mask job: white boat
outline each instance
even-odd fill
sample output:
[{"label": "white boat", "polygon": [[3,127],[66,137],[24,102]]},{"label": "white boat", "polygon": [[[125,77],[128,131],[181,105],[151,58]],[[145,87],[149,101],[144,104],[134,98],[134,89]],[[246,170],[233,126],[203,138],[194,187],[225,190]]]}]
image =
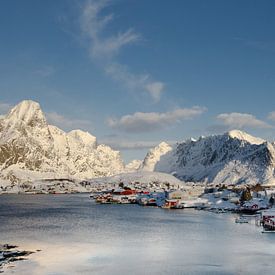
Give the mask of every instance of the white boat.
[{"label": "white boat", "polygon": [[248,222],[247,218],[243,217],[240,217],[235,219],[235,223],[248,223]]},{"label": "white boat", "polygon": [[227,212],[223,209],[217,209],[216,208],[215,213],[222,214],[220,213],[225,213]]},{"label": "white boat", "polygon": [[275,233],[275,231],[273,230],[263,230],[262,233]]}]

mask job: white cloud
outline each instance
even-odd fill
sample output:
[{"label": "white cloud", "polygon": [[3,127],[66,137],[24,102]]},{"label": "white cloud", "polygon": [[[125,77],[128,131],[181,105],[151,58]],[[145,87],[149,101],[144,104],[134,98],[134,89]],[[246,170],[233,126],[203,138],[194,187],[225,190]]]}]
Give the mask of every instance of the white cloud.
[{"label": "white cloud", "polygon": [[131,115],[125,115],[119,119],[115,118],[110,118],[107,122],[110,127],[121,130],[127,132],[144,132],[153,131],[168,127],[172,124],[186,120],[191,119],[202,114],[202,113],[206,111],[206,108],[197,106],[191,108],[177,109],[171,112],[159,113],[154,112],[148,113],[137,112]]},{"label": "white cloud", "polygon": [[153,81],[150,76],[151,75],[146,74],[142,74],[140,75],[136,74],[132,74],[129,70],[127,66],[124,65],[124,66],[118,63],[110,63],[105,67],[105,71],[107,75],[109,75],[115,80],[119,82],[123,83],[124,86],[131,90],[134,90],[138,91],[142,90],[147,92],[150,95],[154,102],[158,102],[164,89],[164,83],[163,83],[159,81]]},{"label": "white cloud", "polygon": [[47,112],[46,115],[47,121],[51,124],[55,126],[57,126],[65,130],[70,130],[78,128],[87,128],[91,126],[91,122],[89,120],[75,119],[69,118],[55,112]]},{"label": "white cloud", "polygon": [[97,41],[97,43],[92,47],[91,52],[94,56],[109,56],[113,55],[118,54],[118,53],[122,47],[135,42],[139,40],[139,35],[135,34],[133,30],[129,29],[129,30],[123,33],[120,33],[116,36],[110,37],[103,41]]},{"label": "white cloud", "polygon": [[133,150],[148,149],[154,147],[160,143],[156,141],[135,141],[117,140],[103,140],[99,142],[101,142],[108,145],[114,149],[119,150]]},{"label": "white cloud", "polygon": [[90,52],[93,57],[111,57],[119,52],[121,48],[127,45],[135,42],[140,39],[140,35],[134,32],[133,29],[129,29],[124,32],[119,32],[118,34],[108,37],[103,37],[102,33],[105,28],[113,19],[113,15],[111,14],[104,16],[103,17],[102,12],[110,3],[110,1],[103,0],[93,1],[91,0],[86,2],[83,9],[81,19],[81,28],[83,33],[90,41]]},{"label": "white cloud", "polygon": [[118,63],[111,63],[107,65],[106,64],[105,70],[106,74],[111,76],[114,80],[121,82],[128,88],[132,90],[135,90],[141,87],[145,86],[145,84],[148,80],[149,79],[149,75],[140,75],[132,74],[130,73],[128,68],[124,64],[124,66]]},{"label": "white cloud", "polygon": [[122,48],[128,45],[133,44],[140,40],[141,40],[141,35],[137,33],[131,28],[123,32],[108,36],[104,35],[107,26],[111,23],[114,18],[114,14],[103,15],[104,10],[110,5],[111,1],[105,0],[88,0],[83,7],[80,19],[81,28],[83,35],[87,38],[89,45],[89,50],[91,58],[97,60],[103,68],[106,74],[110,76],[113,80],[117,81],[127,88],[133,91],[143,91],[150,95],[154,102],[158,102],[159,101],[165,85],[159,81],[154,81],[150,75],[138,74],[132,73],[127,66],[121,64],[115,60],[115,56],[120,52]]},{"label": "white cloud", "polygon": [[[136,141],[127,140],[122,138],[116,137],[114,138],[106,138],[99,141],[101,143],[108,145],[114,149],[119,150],[135,150],[150,149],[158,145],[161,141]],[[175,141],[165,141],[170,144],[174,144],[177,142]]]},{"label": "white cloud", "polygon": [[275,121],[275,111],[273,111],[269,113],[268,118],[269,119],[273,121]]},{"label": "white cloud", "polygon": [[215,134],[219,133],[223,133],[230,130],[230,127],[226,126],[227,125],[217,124],[213,124],[215,125],[210,125],[206,127],[205,131],[208,133]]},{"label": "white cloud", "polygon": [[85,6],[84,4],[80,20],[82,30],[86,35],[90,36],[91,39],[96,40],[99,34],[109,22],[113,19],[113,15],[111,14],[105,17],[101,16],[101,19],[99,15],[103,9],[107,7],[110,1],[106,0],[96,1],[89,0],[91,1],[86,1]]},{"label": "white cloud", "polygon": [[242,113],[224,113],[217,116],[217,119],[221,121],[222,123],[230,128],[235,128],[242,129],[246,127],[253,128],[271,128],[271,126],[267,123],[263,121],[258,119],[254,116],[250,114]]},{"label": "white cloud", "polygon": [[164,88],[164,84],[161,82],[151,82],[146,85],[146,88],[154,100],[157,102],[160,100],[161,94]]}]

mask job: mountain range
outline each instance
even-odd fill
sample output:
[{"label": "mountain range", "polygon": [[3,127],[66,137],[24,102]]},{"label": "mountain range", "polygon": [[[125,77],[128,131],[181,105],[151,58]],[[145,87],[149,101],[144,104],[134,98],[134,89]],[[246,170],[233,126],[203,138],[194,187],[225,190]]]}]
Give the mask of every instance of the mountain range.
[{"label": "mountain range", "polygon": [[237,130],[233,130],[224,134],[205,137],[200,137],[198,140],[190,139],[172,146],[166,143],[162,143],[149,151],[139,169],[147,171],[155,171],[169,173],[184,181],[193,182],[200,182],[222,184],[271,184],[275,183],[275,144],[252,136],[244,132]]},{"label": "mountain range", "polygon": [[24,100],[13,108],[4,116],[0,120],[0,185],[13,185],[33,182],[39,180],[69,179],[80,180],[103,177],[108,177],[125,172],[159,172],[171,174],[183,181],[222,184],[253,184],[260,183],[270,184],[275,183],[275,144],[253,136],[238,130],[234,130],[221,135],[214,135],[197,139],[190,139],[173,145],[163,142],[150,150],[142,161],[135,160],[125,166],[121,158],[120,153],[103,144],[98,145],[96,137],[86,132],[79,130],[74,130],[67,133],[55,126],[48,124],[45,116],[40,107],[39,103],[29,100]]}]

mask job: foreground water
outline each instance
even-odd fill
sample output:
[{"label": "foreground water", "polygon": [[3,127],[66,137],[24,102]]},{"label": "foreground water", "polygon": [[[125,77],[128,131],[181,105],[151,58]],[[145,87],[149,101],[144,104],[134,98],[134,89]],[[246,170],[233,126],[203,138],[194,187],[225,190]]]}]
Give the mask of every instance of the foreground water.
[{"label": "foreground water", "polygon": [[0,243],[8,243],[20,245],[22,249],[33,250],[41,249],[42,251],[31,255],[28,261],[15,262],[14,267],[4,267],[5,274],[121,274],[265,274],[274,274],[275,266],[275,234],[262,234],[260,228],[256,227],[252,221],[248,224],[234,224],[235,215],[229,214],[217,214],[204,211],[188,210],[169,210],[131,205],[97,205],[85,194],[77,195],[0,195]]}]

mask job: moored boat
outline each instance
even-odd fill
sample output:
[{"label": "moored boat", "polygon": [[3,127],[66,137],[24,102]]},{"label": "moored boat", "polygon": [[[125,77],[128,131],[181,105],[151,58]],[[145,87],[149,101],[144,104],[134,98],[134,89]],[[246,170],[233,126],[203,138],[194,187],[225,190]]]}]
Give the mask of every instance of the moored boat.
[{"label": "moored boat", "polygon": [[248,219],[244,217],[241,216],[241,217],[235,219],[235,223],[240,223],[240,224],[244,223],[248,223]]},{"label": "moored boat", "polygon": [[167,209],[175,209],[178,207],[176,207],[178,203],[178,200],[172,199],[166,199],[164,205],[163,204],[162,208]]}]

